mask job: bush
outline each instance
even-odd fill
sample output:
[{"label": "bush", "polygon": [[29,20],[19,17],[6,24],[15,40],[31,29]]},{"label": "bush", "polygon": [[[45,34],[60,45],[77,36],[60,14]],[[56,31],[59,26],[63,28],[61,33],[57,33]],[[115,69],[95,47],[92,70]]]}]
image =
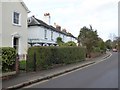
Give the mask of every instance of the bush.
[{"label": "bush", "polygon": [[56,64],[68,64],[77,62],[85,60],[85,50],[84,48],[76,47],[32,47],[28,49],[28,53],[27,66],[27,70],[29,71],[34,70],[34,53],[36,53],[36,69],[39,70],[43,69],[47,69]]},{"label": "bush", "polygon": [[3,72],[12,71],[15,69],[15,62],[16,54],[16,50],[14,48],[8,47],[3,47],[2,49],[1,47],[2,59],[2,70]]},{"label": "bush", "polygon": [[19,61],[19,69],[22,70],[26,70],[26,60],[23,60]]},{"label": "bush", "polygon": [[77,46],[75,42],[71,41],[67,41],[69,42],[65,43],[65,46]]},{"label": "bush", "polygon": [[94,47],[93,53],[94,52],[100,52],[102,50],[98,47]]}]

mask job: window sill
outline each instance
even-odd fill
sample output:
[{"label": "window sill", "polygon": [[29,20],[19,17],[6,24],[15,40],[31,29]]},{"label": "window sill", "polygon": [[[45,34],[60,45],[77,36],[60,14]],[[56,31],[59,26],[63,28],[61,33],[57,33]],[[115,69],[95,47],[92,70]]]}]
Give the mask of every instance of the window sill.
[{"label": "window sill", "polygon": [[47,38],[44,39],[47,40]]},{"label": "window sill", "polygon": [[51,41],[54,41],[52,38]]},{"label": "window sill", "polygon": [[13,22],[13,26],[16,26],[21,27],[21,24],[14,24]]}]

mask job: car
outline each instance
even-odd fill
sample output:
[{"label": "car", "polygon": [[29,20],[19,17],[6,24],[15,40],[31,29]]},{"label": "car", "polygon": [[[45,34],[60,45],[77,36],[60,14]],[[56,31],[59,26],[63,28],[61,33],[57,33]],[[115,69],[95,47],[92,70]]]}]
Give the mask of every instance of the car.
[{"label": "car", "polygon": [[113,52],[117,52],[117,49],[113,48],[115,49],[112,49]]},{"label": "car", "polygon": [[32,46],[42,46],[39,44],[35,44]]}]

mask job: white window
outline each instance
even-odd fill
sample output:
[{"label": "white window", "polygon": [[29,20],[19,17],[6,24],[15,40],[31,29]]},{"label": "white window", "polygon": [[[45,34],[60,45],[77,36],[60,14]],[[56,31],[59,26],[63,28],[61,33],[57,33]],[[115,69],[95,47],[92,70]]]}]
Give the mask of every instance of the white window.
[{"label": "white window", "polygon": [[53,42],[53,31],[51,31],[51,39]]},{"label": "white window", "polygon": [[64,34],[63,36],[63,42],[64,40]]},{"label": "white window", "polygon": [[47,39],[47,30],[44,30],[44,38]]},{"label": "white window", "polygon": [[13,12],[13,19],[12,17],[13,21],[12,19],[14,25],[20,25],[20,13],[16,12]]},{"label": "white window", "polygon": [[61,34],[59,32],[59,37],[61,37]]}]

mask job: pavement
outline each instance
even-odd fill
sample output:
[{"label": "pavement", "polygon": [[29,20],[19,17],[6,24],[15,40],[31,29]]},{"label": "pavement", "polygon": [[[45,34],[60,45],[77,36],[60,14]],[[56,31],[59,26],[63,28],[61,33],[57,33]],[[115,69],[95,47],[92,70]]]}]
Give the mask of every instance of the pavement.
[{"label": "pavement", "polygon": [[2,80],[2,90],[18,89],[23,87],[26,86],[30,85],[34,83],[49,79],[53,77],[58,76],[62,74],[67,73],[74,70],[90,65],[103,60],[111,55],[110,52],[107,52],[107,53],[99,57],[85,60],[85,61],[77,63],[66,65],[59,67],[51,69],[45,70],[34,72],[24,72],[20,73],[17,75],[7,80]]}]

